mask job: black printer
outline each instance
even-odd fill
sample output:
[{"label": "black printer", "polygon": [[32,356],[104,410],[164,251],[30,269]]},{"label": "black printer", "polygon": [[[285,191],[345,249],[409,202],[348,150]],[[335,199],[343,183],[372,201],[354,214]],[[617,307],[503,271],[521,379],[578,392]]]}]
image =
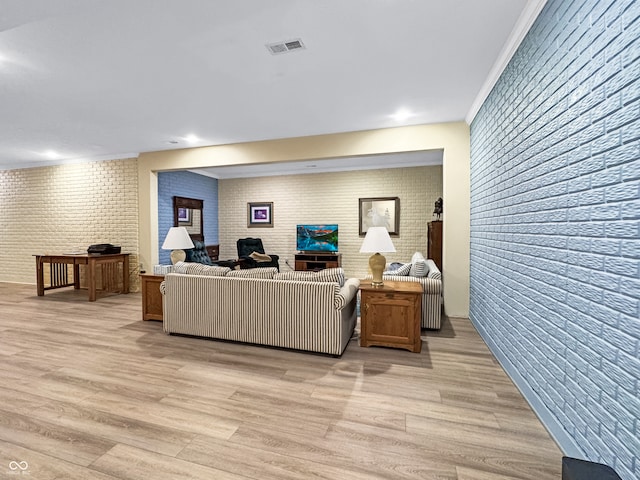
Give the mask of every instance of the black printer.
[{"label": "black printer", "polygon": [[121,246],[118,246],[110,244],[95,244],[90,246],[89,245],[87,252],[90,254],[117,254],[121,253]]}]

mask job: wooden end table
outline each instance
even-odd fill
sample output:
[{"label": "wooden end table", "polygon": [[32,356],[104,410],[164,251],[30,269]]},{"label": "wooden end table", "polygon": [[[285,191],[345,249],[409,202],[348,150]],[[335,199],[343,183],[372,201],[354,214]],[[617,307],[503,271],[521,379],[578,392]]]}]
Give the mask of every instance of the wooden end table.
[{"label": "wooden end table", "polygon": [[361,296],[361,324],[360,347],[382,346],[406,349],[412,352],[419,353],[421,349],[421,297],[423,292],[421,284],[414,282],[385,281],[383,286],[377,287],[371,286],[371,280],[361,280],[360,288]]},{"label": "wooden end table", "polygon": [[163,310],[162,295],[160,291],[160,285],[166,276],[159,274],[141,274],[142,306],[142,320],[163,320]]}]

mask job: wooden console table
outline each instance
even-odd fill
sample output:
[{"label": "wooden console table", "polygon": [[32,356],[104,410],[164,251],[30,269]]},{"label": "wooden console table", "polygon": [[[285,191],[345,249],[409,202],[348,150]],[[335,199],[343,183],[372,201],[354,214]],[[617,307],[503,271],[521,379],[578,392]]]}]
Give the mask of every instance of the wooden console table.
[{"label": "wooden console table", "polygon": [[[73,286],[76,290],[80,288],[80,265],[86,265],[87,285],[89,296],[89,302],[96,301],[96,265],[102,265],[102,290],[117,291],[121,293],[129,293],[129,254],[82,254],[36,255],[36,268],[37,296],[43,296],[46,289],[47,290]],[[49,286],[45,287],[44,274],[44,264],[49,264]],[[68,265],[73,265],[73,282],[69,282]],[[118,264],[122,264],[120,276],[118,274]],[[116,288],[119,283],[121,288]]]}]

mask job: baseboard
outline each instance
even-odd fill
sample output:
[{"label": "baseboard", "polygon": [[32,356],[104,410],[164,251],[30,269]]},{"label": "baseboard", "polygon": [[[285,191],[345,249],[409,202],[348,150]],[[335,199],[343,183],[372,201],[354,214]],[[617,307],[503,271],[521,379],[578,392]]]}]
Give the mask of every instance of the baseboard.
[{"label": "baseboard", "polygon": [[515,367],[501,351],[482,327],[470,317],[470,320],[495,357],[529,404],[541,422],[566,456],[582,459],[587,459],[585,454],[548,409],[540,398],[528,384]]}]

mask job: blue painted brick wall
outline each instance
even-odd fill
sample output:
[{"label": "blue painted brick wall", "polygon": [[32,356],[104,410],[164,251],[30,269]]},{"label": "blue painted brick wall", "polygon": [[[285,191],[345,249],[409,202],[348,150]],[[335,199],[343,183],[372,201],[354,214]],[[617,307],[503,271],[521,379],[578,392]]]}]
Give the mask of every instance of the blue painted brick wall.
[{"label": "blue painted brick wall", "polygon": [[640,1],[587,1],[549,0],[471,125],[471,319],[566,452],[577,452],[587,459],[612,465],[625,480],[640,479],[640,79]]},{"label": "blue painted brick wall", "polygon": [[218,217],[218,180],[213,178],[185,171],[178,171],[174,172],[158,172],[158,222],[159,256],[160,264],[170,264],[170,251],[160,248],[169,229],[173,224],[173,196],[179,196],[203,200],[203,219],[205,244],[210,245],[219,243]]}]

